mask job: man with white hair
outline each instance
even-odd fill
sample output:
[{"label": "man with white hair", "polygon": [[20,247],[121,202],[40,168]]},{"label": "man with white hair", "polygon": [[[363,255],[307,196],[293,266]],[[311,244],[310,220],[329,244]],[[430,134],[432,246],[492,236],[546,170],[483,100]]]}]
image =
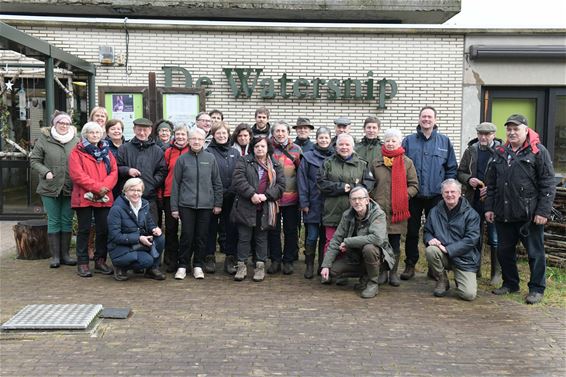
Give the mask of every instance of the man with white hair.
[{"label": "man with white hair", "polygon": [[456,284],[456,293],[462,300],[471,301],[475,299],[477,292],[477,286],[476,273],[480,266],[480,256],[477,246],[479,239],[480,219],[478,214],[461,194],[461,185],[456,179],[446,179],[441,185],[442,201],[432,208],[425,224],[423,236],[425,244],[427,245],[425,253],[429,267],[439,278],[433,293],[435,297],[442,297],[447,294],[449,287],[449,282],[446,270],[453,270]]},{"label": "man with white hair", "polygon": [[507,139],[506,143],[495,148],[494,160],[490,165],[487,175],[487,198],[485,204],[485,219],[489,222],[495,222],[498,236],[498,259],[502,267],[503,283],[501,287],[491,292],[497,295],[503,295],[519,291],[519,276],[516,263],[516,244],[520,239],[527,251],[530,270],[529,292],[526,298],[526,304],[534,304],[542,301],[546,285],[546,270],[544,244],[544,226],[550,216],[555,194],[554,171],[549,153],[540,142],[538,134],[528,127],[527,118],[519,114],[512,114],[505,123]]}]

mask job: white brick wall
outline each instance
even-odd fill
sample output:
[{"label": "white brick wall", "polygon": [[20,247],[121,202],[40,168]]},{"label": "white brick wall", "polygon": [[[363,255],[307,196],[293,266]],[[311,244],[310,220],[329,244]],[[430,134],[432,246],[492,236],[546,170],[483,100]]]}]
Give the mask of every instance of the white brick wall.
[{"label": "white brick wall", "polygon": [[[147,86],[148,72],[157,72],[158,86],[164,86],[164,75],[161,67],[165,65],[181,66],[192,73],[194,82],[199,76],[208,76],[214,83],[208,88],[214,92],[207,98],[207,109],[217,108],[223,111],[228,122],[233,126],[242,121],[252,123],[255,108],[266,105],[272,112],[272,120],[283,119],[293,123],[299,115],[308,116],[315,125],[331,125],[337,115],[348,115],[354,123],[354,134],[360,137],[364,117],[376,114],[382,121],[384,127],[399,127],[405,134],[415,131],[419,107],[430,105],[437,108],[439,129],[451,138],[459,156],[460,144],[462,100],[462,70],[464,46],[464,36],[459,34],[452,35],[386,34],[361,34],[234,32],[175,30],[147,30],[135,29],[130,31],[129,62],[132,73],[127,77],[123,67],[97,67],[96,85]],[[243,67],[264,68],[261,78],[271,77],[276,81],[285,71],[291,80],[300,77],[310,80],[314,78],[360,79],[364,81],[369,70],[374,71],[375,86],[383,77],[397,81],[399,94],[386,102],[387,109],[378,111],[376,101],[328,100],[324,89],[321,99],[311,100],[283,99],[279,96],[271,100],[261,100],[257,88],[252,99],[236,99],[232,97],[228,83],[222,71],[222,67]],[[124,31],[117,29],[92,28],[85,24],[85,28],[69,27],[17,27],[21,30],[91,62],[98,64],[98,45],[113,45],[115,53],[124,53],[126,49]],[[182,86],[179,78],[174,81],[174,86]],[[280,85],[276,82],[276,93]]]}]

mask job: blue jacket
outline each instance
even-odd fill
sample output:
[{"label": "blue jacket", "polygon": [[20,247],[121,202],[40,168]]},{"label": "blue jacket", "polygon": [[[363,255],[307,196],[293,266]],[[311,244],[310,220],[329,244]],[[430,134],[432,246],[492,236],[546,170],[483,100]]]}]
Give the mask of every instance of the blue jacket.
[{"label": "blue jacket", "polygon": [[142,199],[142,205],[138,213],[137,219],[128,201],[122,194],[115,201],[109,212],[108,219],[108,249],[111,259],[115,259],[124,255],[131,251],[133,246],[139,243],[139,237],[142,235],[150,235],[152,230],[157,226],[154,222],[150,214],[150,208],[148,200]]},{"label": "blue jacket", "polygon": [[434,238],[438,239],[446,247],[450,262],[459,270],[471,272],[477,272],[480,266],[480,254],[477,248],[479,242],[480,230],[480,219],[478,213],[474,210],[466,199],[462,197],[461,202],[456,214],[449,218],[447,212],[447,208],[442,199],[436,206],[431,209],[425,224],[423,237],[425,244]]},{"label": "blue jacket", "polygon": [[306,214],[303,213],[303,219],[304,223],[321,223],[322,219],[323,198],[317,183],[317,174],[325,159],[331,156],[332,150],[327,155],[323,155],[320,151],[315,148],[304,153],[299,167],[297,173],[297,178],[299,194],[299,204],[300,208],[309,208],[309,212]]},{"label": "blue jacket", "polygon": [[453,146],[448,137],[438,132],[436,125],[429,139],[424,136],[419,125],[417,127],[417,132],[406,137],[403,141],[402,145],[405,150],[405,155],[411,159],[414,163],[419,181],[419,191],[416,197],[432,197],[441,194],[441,183],[448,178],[457,178],[457,170],[458,166]]}]

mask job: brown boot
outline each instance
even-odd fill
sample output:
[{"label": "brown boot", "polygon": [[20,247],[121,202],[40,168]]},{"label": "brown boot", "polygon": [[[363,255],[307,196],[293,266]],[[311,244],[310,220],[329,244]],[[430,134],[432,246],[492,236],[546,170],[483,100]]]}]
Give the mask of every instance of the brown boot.
[{"label": "brown boot", "polygon": [[408,280],[412,279],[415,275],[415,267],[410,265],[406,265],[405,268],[404,272],[400,275],[401,280]]},{"label": "brown boot", "polygon": [[433,292],[433,295],[437,297],[444,297],[447,293],[449,289],[449,282],[446,270],[444,270],[440,275],[435,288]]},{"label": "brown boot", "polygon": [[107,261],[103,258],[98,258],[95,263],[94,271],[98,273],[101,273],[105,275],[111,275],[113,272],[112,268],[110,268],[105,262]]}]

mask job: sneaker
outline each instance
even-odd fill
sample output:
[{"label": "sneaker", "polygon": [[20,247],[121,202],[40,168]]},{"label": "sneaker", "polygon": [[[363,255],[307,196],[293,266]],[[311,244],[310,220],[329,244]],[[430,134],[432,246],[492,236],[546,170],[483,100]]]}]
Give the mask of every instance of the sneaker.
[{"label": "sneaker", "polygon": [[193,275],[195,279],[204,279],[205,276],[204,275],[203,269],[200,267],[195,267],[193,270]]},{"label": "sneaker", "polygon": [[185,279],[186,275],[186,268],[178,268],[176,273],[174,277],[174,278],[178,280],[181,280]]}]

